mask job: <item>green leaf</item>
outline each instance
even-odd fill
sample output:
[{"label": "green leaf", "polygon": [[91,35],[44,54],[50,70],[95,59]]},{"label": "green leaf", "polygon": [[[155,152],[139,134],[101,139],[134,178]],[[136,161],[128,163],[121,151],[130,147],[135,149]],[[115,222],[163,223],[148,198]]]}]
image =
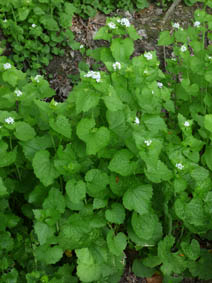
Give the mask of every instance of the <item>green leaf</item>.
[{"label": "green leaf", "polygon": [[73,179],[71,179],[66,183],[66,187],[65,187],[67,195],[68,195],[70,200],[74,203],[78,203],[85,198],[86,194],[86,184],[81,180],[77,181]]},{"label": "green leaf", "polygon": [[0,141],[0,168],[2,167],[6,167],[10,165],[15,162],[17,153],[17,147],[12,151],[8,152],[7,149],[8,148],[8,144],[7,144],[1,140]]},{"label": "green leaf", "polygon": [[77,249],[76,251],[77,259],[77,274],[82,282],[94,282],[100,279],[101,273],[101,265],[96,262],[96,260],[89,249],[87,248],[83,248],[81,249]]},{"label": "green leaf", "polygon": [[158,42],[159,47],[160,46],[167,46],[173,43],[174,41],[174,37],[170,35],[170,32],[168,31],[162,31],[160,34]]},{"label": "green leaf", "polygon": [[150,201],[152,197],[152,186],[150,185],[141,185],[135,188],[131,188],[126,191],[123,197],[123,203],[125,207],[126,208],[131,211],[132,210],[134,210],[140,214],[145,214],[149,212],[150,208]]},{"label": "green leaf", "polygon": [[26,141],[30,140],[34,138],[36,134],[35,130],[27,123],[25,122],[20,121],[22,122],[16,122],[15,127],[15,133],[14,133],[17,138],[22,141]]},{"label": "green leaf", "polygon": [[104,96],[103,99],[105,104],[108,109],[108,110],[113,111],[115,111],[122,110],[124,106],[122,102],[119,98],[114,89],[111,85],[108,90],[108,96]]},{"label": "green leaf", "polygon": [[95,125],[95,120],[93,119],[92,119],[85,118],[81,119],[77,126],[76,132],[78,137],[85,142],[86,142],[86,141],[89,137],[89,136],[91,133],[91,129],[93,129]]},{"label": "green leaf", "polygon": [[112,43],[110,48],[113,56],[116,61],[121,62],[125,62],[129,60],[134,50],[134,47],[133,40],[129,38],[123,39],[120,38],[116,38],[112,40]]},{"label": "green leaf", "polygon": [[150,240],[158,241],[161,238],[162,234],[162,227],[158,219],[157,215],[151,213],[140,215],[135,212],[133,212],[131,222],[133,229],[135,233],[138,237],[147,241]]},{"label": "green leaf", "polygon": [[132,269],[133,272],[136,276],[144,278],[142,277],[153,277],[151,276],[155,273],[155,269],[150,268],[144,265],[141,260],[137,259],[136,258],[133,262]]},{"label": "green leaf", "polygon": [[204,120],[204,127],[209,131],[212,133],[212,114],[207,114],[209,115],[205,115]]},{"label": "green leaf", "polygon": [[107,220],[108,221],[112,223],[118,224],[122,224],[124,223],[125,215],[125,210],[121,204],[119,203],[114,203],[111,205],[111,209],[107,209],[105,212],[105,216]]},{"label": "green leaf", "polygon": [[117,173],[123,176],[128,176],[134,173],[135,169],[136,171],[137,164],[135,161],[131,161],[132,157],[133,159],[133,155],[129,150],[125,149],[119,150],[121,151],[116,152],[113,158],[110,162],[108,168],[112,171]]},{"label": "green leaf", "polygon": [[49,120],[49,123],[52,129],[58,133],[70,139],[71,137],[71,133],[72,133],[71,129],[71,125],[68,119],[63,115],[58,115],[55,121],[53,118]]},{"label": "green leaf", "polygon": [[39,261],[48,265],[50,264],[54,264],[58,262],[62,257],[63,255],[63,251],[60,247],[56,246],[50,247],[46,244],[47,245],[43,245],[36,248],[34,252],[35,256],[35,258]]},{"label": "green leaf", "polygon": [[4,184],[2,179],[0,176],[0,197],[4,197],[4,196],[8,195],[7,189]]},{"label": "green leaf", "polygon": [[111,253],[117,256],[121,255],[123,254],[123,250],[126,248],[127,244],[127,238],[125,234],[121,232],[119,232],[116,236],[113,231],[114,230],[110,230],[107,234],[107,244],[109,249]]},{"label": "green leaf", "polygon": [[182,248],[185,255],[191,260],[196,261],[198,257],[199,259],[200,253],[200,246],[198,241],[194,239],[192,239],[191,243],[186,242],[182,242],[181,245]]},{"label": "green leaf", "polygon": [[49,226],[46,224],[42,222],[37,222],[36,224],[35,222],[34,228],[36,235],[37,233],[39,243],[42,245],[48,243],[49,239],[54,236],[55,229],[53,227]]},{"label": "green leaf", "polygon": [[75,95],[76,99],[76,113],[78,114],[82,112],[86,112],[93,108],[97,106],[100,98],[100,94],[93,90],[93,89],[82,85],[75,88],[72,94],[73,95]]},{"label": "green leaf", "polygon": [[50,153],[46,150],[39,150],[35,155],[32,161],[32,163],[35,175],[37,176],[43,184],[43,185],[47,187],[47,186],[51,185],[54,181],[59,175],[59,174],[54,167],[53,162],[49,159]]},{"label": "green leaf", "polygon": [[107,174],[99,169],[92,169],[88,171],[85,176],[85,179],[87,183],[87,192],[90,196],[103,199],[108,195],[108,191],[107,186],[109,183],[109,178]]},{"label": "green leaf", "polygon": [[48,209],[55,212],[59,212],[61,214],[65,212],[65,201],[64,197],[60,191],[59,189],[53,188],[49,191],[49,192],[48,196],[43,203],[43,208],[47,210]]},{"label": "green leaf", "polygon": [[26,18],[27,18],[30,11],[31,10],[26,7],[21,7],[23,8],[19,8],[18,11],[19,20],[22,21],[26,20]]},{"label": "green leaf", "polygon": [[[212,78],[212,71],[206,71],[205,74],[205,80],[211,84]],[[210,113],[210,115],[211,115],[211,114]]]},{"label": "green leaf", "polygon": [[212,147],[210,144],[208,147],[207,145],[205,152],[203,156],[204,156],[204,159],[209,169],[212,171]]},{"label": "green leaf", "polygon": [[143,120],[144,124],[147,126],[148,130],[152,132],[152,134],[156,134],[160,131],[167,132],[167,127],[164,121],[164,119],[157,115],[146,115],[148,114],[144,115]]}]

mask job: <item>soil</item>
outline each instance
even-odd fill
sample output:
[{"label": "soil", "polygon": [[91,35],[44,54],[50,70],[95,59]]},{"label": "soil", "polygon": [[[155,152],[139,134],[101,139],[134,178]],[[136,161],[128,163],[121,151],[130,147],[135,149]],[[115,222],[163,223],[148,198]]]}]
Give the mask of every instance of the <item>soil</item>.
[{"label": "soil", "polygon": [[[162,21],[165,15],[166,10],[152,3],[148,8],[132,13],[117,10],[108,16],[118,16],[128,18],[135,27],[141,37],[140,39],[135,42],[135,50],[133,55],[137,56],[147,51],[151,51],[155,50],[161,63],[161,68],[164,69],[164,57],[171,57],[172,49],[168,47],[165,48],[157,46],[157,42],[159,34],[162,30],[172,30],[172,23],[178,22],[184,29],[193,23],[193,15],[195,10],[203,6],[200,4],[196,4],[191,7],[186,6],[183,4],[179,4],[171,15],[167,22],[162,27]],[[55,89],[57,94],[54,99],[57,101],[64,101],[69,94],[79,76],[79,71],[78,66],[79,62],[83,60],[88,64],[91,69],[94,63],[93,59],[83,57],[80,52],[67,49],[64,57],[55,57],[54,59],[49,65],[47,69],[47,74],[53,78],[49,80],[51,87]],[[97,13],[96,17],[84,20],[78,16],[73,18],[71,30],[74,32],[76,40],[82,44],[88,49],[107,45],[107,42],[102,40],[94,41],[93,37],[99,28],[105,24],[106,18],[105,14]],[[151,278],[139,278],[134,275],[131,269],[133,258],[132,256],[127,254],[127,264],[123,275],[119,283],[162,283],[162,278],[157,273]],[[181,282],[186,283],[212,283],[212,280],[206,281],[193,278],[186,278]]]}]

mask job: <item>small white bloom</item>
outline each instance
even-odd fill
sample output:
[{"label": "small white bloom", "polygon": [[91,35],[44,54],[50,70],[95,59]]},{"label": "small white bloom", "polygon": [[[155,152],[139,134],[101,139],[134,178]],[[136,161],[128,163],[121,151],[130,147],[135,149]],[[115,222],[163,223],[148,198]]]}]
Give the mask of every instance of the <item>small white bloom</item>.
[{"label": "small white bloom", "polygon": [[36,26],[36,24],[32,24],[32,28],[35,28]]},{"label": "small white bloom", "polygon": [[100,82],[101,77],[100,72],[89,71],[88,73],[83,76],[86,77],[90,77],[96,80],[96,82]]},{"label": "small white bloom", "polygon": [[171,58],[172,61],[176,61],[176,58]]},{"label": "small white bloom", "polygon": [[117,22],[124,26],[129,27],[130,27],[130,23],[128,19],[126,18],[125,18],[120,19],[122,20],[118,19]]},{"label": "small white bloom", "polygon": [[36,75],[34,78],[34,80],[38,83],[41,81],[39,80],[43,77],[40,75]]},{"label": "small white bloom", "polygon": [[1,126],[0,126],[1,129],[3,127]]},{"label": "small white bloom", "polygon": [[145,140],[144,143],[148,146],[150,146],[152,142],[152,140]]},{"label": "small white bloom", "polygon": [[148,74],[148,70],[144,70],[144,74]]},{"label": "small white bloom", "polygon": [[212,58],[212,56],[208,56],[208,59],[211,60]]},{"label": "small white bloom", "polygon": [[136,124],[140,124],[140,121],[138,117],[136,117],[134,121]]},{"label": "small white bloom", "polygon": [[12,67],[10,63],[5,63],[3,66],[5,70],[10,69]]},{"label": "small white bloom", "polygon": [[184,125],[185,127],[189,127],[190,125],[189,121],[185,121]]},{"label": "small white bloom", "polygon": [[199,21],[195,21],[194,23],[194,27],[199,27],[200,26],[200,22]]},{"label": "small white bloom", "polygon": [[120,62],[116,62],[113,64],[113,68],[114,70],[119,69],[120,70],[121,69],[121,65]]},{"label": "small white bloom", "polygon": [[176,169],[177,167],[180,171],[181,170],[185,167],[180,163],[177,163],[176,165]]},{"label": "small white bloom", "polygon": [[116,26],[113,22],[109,22],[108,24],[109,28],[114,29],[116,29]]},{"label": "small white bloom", "polygon": [[17,96],[18,97],[22,95],[22,91],[18,90],[16,90],[14,91]]},{"label": "small white bloom", "polygon": [[58,104],[58,102],[54,101],[54,106],[57,106]]},{"label": "small white bloom", "polygon": [[6,17],[3,21],[5,24],[7,21]]},{"label": "small white bloom", "polygon": [[172,27],[177,29],[181,28],[180,27],[179,23],[175,23],[171,25],[173,26]]},{"label": "small white bloom", "polygon": [[11,117],[9,117],[5,119],[5,122],[8,124],[13,124],[14,123],[14,119]]},{"label": "small white bloom", "polygon": [[185,52],[187,49],[188,48],[184,45],[182,46],[181,47],[181,52]]},{"label": "small white bloom", "polygon": [[152,94],[154,94],[154,91],[152,89]]},{"label": "small white bloom", "polygon": [[80,49],[84,48],[84,45],[81,44],[80,47]]},{"label": "small white bloom", "polygon": [[161,88],[163,87],[163,83],[159,82],[157,82],[158,87]]},{"label": "small white bloom", "polygon": [[151,52],[148,52],[144,54],[144,56],[147,60],[151,60],[153,57]]}]

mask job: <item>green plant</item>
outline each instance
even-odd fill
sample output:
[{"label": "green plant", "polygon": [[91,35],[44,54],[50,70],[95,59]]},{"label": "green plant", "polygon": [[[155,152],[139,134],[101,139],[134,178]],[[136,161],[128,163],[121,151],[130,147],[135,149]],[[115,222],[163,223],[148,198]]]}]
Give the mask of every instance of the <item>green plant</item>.
[{"label": "green plant", "polygon": [[74,41],[74,36],[70,28],[72,21],[72,17],[75,11],[74,5],[63,0],[24,0],[16,1],[11,0],[7,1],[1,1],[0,6],[1,15],[0,24],[4,34],[7,38],[7,40],[12,48],[11,58],[19,69],[23,69],[30,74],[34,74],[44,66],[47,66],[53,55],[64,55],[64,49],[67,45],[74,49],[75,48],[79,48],[79,43]]},{"label": "green plant", "polygon": [[133,41],[140,37],[127,19],[113,18],[107,19],[107,24],[98,31],[95,38],[110,41],[110,47],[102,47],[88,51],[88,55],[105,64],[107,72],[93,71],[81,72],[81,82],[75,87],[65,102],[57,103],[52,99],[50,103],[45,102],[45,98],[54,96],[54,92],[41,76],[32,77],[30,83],[22,72],[16,69],[6,57],[0,57],[0,213],[1,217],[0,232],[0,266],[1,282],[48,282],[52,283],[65,282],[119,282],[125,263],[125,249],[129,246],[137,250],[140,257],[133,262],[133,271],[140,276],[151,276],[156,270],[163,273],[165,282],[180,282],[183,276],[197,276],[202,279],[212,279],[211,269],[212,255],[208,249],[199,245],[205,239],[211,239],[212,224],[211,213],[212,200],[211,185],[211,139],[212,127],[211,90],[211,61],[212,49],[204,47],[206,27],[211,30],[211,16],[204,11],[197,10],[195,14],[195,26],[185,30],[177,29],[172,36],[167,32],[162,33],[159,40],[160,45],[173,44],[176,57],[167,61],[167,73],[161,72],[155,52],[146,52],[142,55],[132,58],[134,49]]}]

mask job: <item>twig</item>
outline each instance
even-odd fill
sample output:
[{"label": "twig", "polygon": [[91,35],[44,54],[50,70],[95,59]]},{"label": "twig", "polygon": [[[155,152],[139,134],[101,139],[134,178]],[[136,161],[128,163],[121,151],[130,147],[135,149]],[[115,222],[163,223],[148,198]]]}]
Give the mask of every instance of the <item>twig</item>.
[{"label": "twig", "polygon": [[167,20],[173,12],[175,8],[181,1],[182,0],[175,0],[168,10],[167,11],[162,21],[162,26],[164,26],[164,24],[165,24]]}]

